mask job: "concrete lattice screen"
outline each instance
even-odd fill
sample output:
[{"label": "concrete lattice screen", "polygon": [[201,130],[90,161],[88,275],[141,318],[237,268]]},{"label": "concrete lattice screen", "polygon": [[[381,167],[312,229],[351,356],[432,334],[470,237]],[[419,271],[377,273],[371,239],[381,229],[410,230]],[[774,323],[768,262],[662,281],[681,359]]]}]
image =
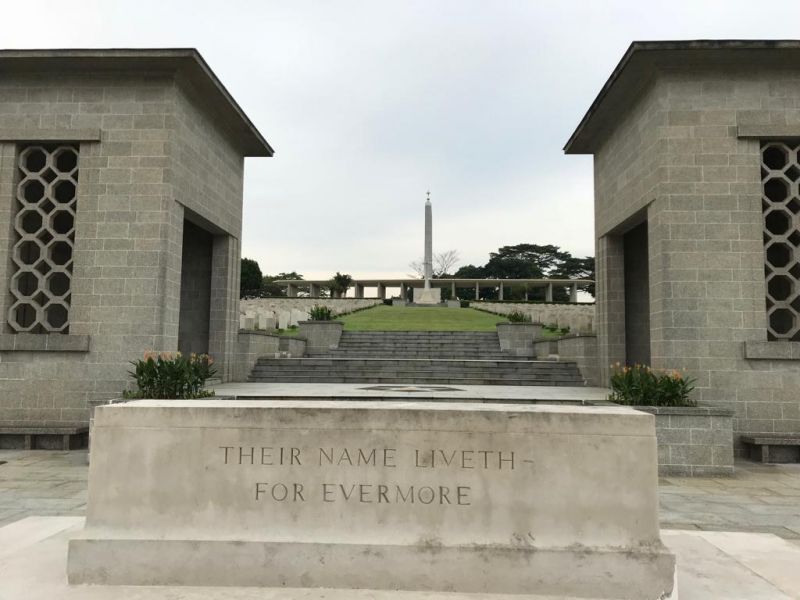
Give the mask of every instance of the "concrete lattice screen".
[{"label": "concrete lattice screen", "polygon": [[74,237],[75,210],[77,202],[76,193],[78,178],[78,149],[71,145],[46,146],[32,145],[21,148],[17,160],[18,182],[16,189],[16,215],[13,223],[15,238],[12,255],[13,264],[10,291],[14,299],[8,314],[8,324],[14,332],[46,333],[68,332]]}]

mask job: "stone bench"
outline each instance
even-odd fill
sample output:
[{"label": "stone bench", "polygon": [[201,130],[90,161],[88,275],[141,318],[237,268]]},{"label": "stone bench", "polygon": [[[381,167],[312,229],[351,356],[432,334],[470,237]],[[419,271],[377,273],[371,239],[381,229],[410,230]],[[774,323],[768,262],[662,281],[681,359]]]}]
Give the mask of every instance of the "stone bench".
[{"label": "stone bench", "polygon": [[35,449],[58,450],[68,451],[72,449],[85,448],[87,444],[89,429],[88,425],[81,425],[65,426],[61,425],[49,426],[0,426],[0,448],[7,449],[23,449],[28,450]]},{"label": "stone bench", "polygon": [[750,448],[750,458],[757,459],[755,455],[758,451],[758,447],[760,447],[760,458],[762,463],[777,463],[800,462],[800,434],[788,434],[781,433],[777,434],[763,434],[745,435],[740,438],[742,444]]}]

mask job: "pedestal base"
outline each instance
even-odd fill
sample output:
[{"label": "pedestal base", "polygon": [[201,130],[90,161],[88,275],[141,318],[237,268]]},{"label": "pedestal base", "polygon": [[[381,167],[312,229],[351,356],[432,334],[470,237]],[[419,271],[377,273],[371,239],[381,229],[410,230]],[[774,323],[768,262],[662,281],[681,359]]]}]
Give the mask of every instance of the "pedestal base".
[{"label": "pedestal base", "polygon": [[442,301],[441,296],[442,288],[431,288],[427,289],[423,288],[413,288],[413,302],[416,304],[440,304]]}]

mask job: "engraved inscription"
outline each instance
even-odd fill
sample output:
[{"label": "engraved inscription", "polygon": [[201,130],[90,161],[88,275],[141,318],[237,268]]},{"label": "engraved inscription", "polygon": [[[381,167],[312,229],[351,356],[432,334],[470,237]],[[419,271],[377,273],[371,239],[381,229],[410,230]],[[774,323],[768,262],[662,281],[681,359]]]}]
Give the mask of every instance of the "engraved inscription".
[{"label": "engraved inscription", "polygon": [[379,475],[384,470],[390,478],[392,471],[402,465],[430,473],[453,471],[457,474],[478,471],[498,471],[510,473],[522,467],[532,468],[534,461],[528,458],[519,458],[514,450],[492,450],[484,448],[415,448],[402,450],[386,447],[352,447],[320,446],[313,448],[280,445],[218,446],[217,460],[224,466],[231,468],[243,467],[292,468],[295,475],[306,470],[324,470],[332,473],[331,479],[325,478],[312,485],[295,481],[282,481],[279,476],[272,481],[254,481],[250,494],[256,503],[304,503],[309,502],[389,505],[467,507],[473,505],[473,489],[464,482],[444,481],[433,484],[426,479],[426,483],[390,481],[338,481],[334,475],[338,470],[346,480],[346,473],[362,472],[366,469]]}]

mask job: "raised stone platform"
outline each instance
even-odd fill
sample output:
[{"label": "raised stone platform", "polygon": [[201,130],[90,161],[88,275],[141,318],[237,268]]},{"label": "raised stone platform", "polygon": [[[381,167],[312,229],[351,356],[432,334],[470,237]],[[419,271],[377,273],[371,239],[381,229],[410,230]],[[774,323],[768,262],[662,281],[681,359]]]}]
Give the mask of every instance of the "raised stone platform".
[{"label": "raised stone platform", "polygon": [[[68,585],[65,576],[68,540],[81,531],[84,521],[83,517],[30,517],[0,528],[0,598],[7,600],[190,600],[575,600],[576,597],[529,594],[511,596],[504,594],[468,594],[341,589],[168,586],[84,586]],[[678,596],[684,600],[751,600],[755,598],[786,600],[800,597],[800,576],[796,567],[800,560],[800,548],[771,534],[685,531],[662,531],[664,543],[676,555],[678,566]]]},{"label": "raised stone platform", "polygon": [[621,407],[521,406],[450,403],[201,400],[193,401],[139,401],[97,409],[86,529],[70,543],[68,571],[70,582],[99,584],[367,588],[484,593],[501,593],[613,598],[668,598],[673,591],[674,559],[661,543],[657,523],[655,435],[652,416]]},{"label": "raised stone platform", "polygon": [[463,385],[422,385],[407,383],[400,385],[324,383],[254,383],[226,383],[213,386],[216,396],[221,398],[277,400],[307,400],[414,401],[419,400],[449,402],[576,404],[574,405],[606,403],[609,392],[607,388],[591,387],[541,386]]}]

